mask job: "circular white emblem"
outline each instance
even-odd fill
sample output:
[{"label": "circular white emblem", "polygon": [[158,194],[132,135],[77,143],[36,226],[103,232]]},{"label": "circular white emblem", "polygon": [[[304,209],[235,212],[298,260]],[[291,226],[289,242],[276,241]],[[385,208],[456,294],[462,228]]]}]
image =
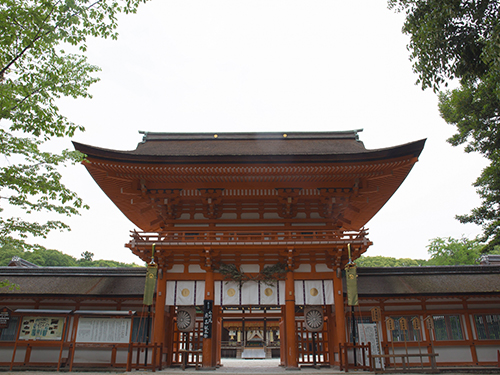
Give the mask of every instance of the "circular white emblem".
[{"label": "circular white emblem", "polygon": [[191,316],[188,311],[183,310],[179,310],[177,316],[177,325],[180,330],[186,329],[191,323]]},{"label": "circular white emblem", "polygon": [[314,329],[319,328],[323,323],[323,318],[321,314],[318,310],[312,310],[308,311],[305,317],[306,321],[309,326],[310,327]]}]

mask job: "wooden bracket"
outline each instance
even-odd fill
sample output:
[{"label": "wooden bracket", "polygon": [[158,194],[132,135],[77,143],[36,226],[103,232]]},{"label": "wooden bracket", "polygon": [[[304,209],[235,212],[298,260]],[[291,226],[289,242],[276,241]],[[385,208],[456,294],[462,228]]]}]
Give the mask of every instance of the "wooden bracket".
[{"label": "wooden bracket", "polygon": [[216,266],[215,259],[220,253],[220,251],[215,251],[209,247],[205,247],[202,252],[202,258],[204,258],[204,264],[200,264],[200,268],[206,271],[213,271],[214,267]]},{"label": "wooden bracket", "polygon": [[204,217],[211,219],[216,219],[222,217],[222,210],[220,206],[222,202],[222,193],[224,189],[198,189],[201,193],[204,207]]},{"label": "wooden bracket", "polygon": [[283,218],[294,218],[297,214],[297,209],[296,205],[298,200],[298,197],[302,188],[275,188],[278,192],[279,197],[281,204],[281,212],[278,212],[278,215]]}]

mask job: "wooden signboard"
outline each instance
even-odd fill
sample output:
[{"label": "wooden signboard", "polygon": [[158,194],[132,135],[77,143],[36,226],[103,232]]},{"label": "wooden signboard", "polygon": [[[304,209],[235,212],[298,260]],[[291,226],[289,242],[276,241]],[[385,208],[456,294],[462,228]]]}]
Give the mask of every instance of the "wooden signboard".
[{"label": "wooden signboard", "polygon": [[395,329],[395,323],[393,318],[387,318],[386,321],[386,325],[389,330],[392,331]]},{"label": "wooden signboard", "polygon": [[212,325],[213,319],[213,301],[211,300],[204,300],[204,305],[203,326],[203,339],[207,339],[211,338]]},{"label": "wooden signboard", "polygon": [[434,322],[432,316],[427,316],[429,317],[425,318],[426,328],[430,330],[434,330]]},{"label": "wooden signboard", "polygon": [[399,319],[399,326],[401,330],[408,330],[408,326],[407,319],[403,317]]},{"label": "wooden signboard", "polygon": [[371,313],[372,321],[375,322],[379,322],[381,319],[381,311],[380,307],[375,307],[371,309]]},{"label": "wooden signboard", "polygon": [[11,311],[9,308],[5,307],[0,310],[0,329],[4,329],[8,328],[10,321],[11,315]]},{"label": "wooden signboard", "polygon": [[420,319],[417,317],[416,317],[411,320],[412,324],[414,330],[416,331],[420,330],[421,326],[420,323]]}]

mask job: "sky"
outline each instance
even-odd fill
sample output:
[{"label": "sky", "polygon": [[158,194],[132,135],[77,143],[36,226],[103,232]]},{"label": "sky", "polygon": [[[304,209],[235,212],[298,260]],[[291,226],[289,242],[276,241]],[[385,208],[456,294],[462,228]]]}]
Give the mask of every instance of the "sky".
[{"label": "sky", "polygon": [[[479,155],[465,154],[462,147],[452,147],[446,141],[455,131],[439,117],[436,95],[417,86],[407,48],[408,38],[400,32],[405,16],[388,9],[385,0],[342,1],[338,0],[153,0],[141,6],[136,14],[119,16],[119,40],[90,40],[87,54],[90,63],[101,67],[100,81],[89,89],[94,99],[61,99],[59,105],[62,112],[75,123],[85,126],[86,132],[75,134],[74,141],[110,149],[133,150],[143,137],[137,131],[172,132],[196,132],[335,131],[361,129],[360,138],[368,149],[390,147],[422,139],[428,139],[419,161],[391,199],[367,225],[370,239],[374,244],[365,255],[404,258],[428,258],[426,246],[435,237],[473,238],[481,232],[478,226],[460,224],[454,217],[468,212],[480,203],[472,184],[486,163]],[[72,228],[71,232],[53,232],[42,244],[79,258],[83,251],[94,252],[94,258],[141,263],[124,245],[129,241],[129,232],[135,228],[103,193],[82,165],[75,165],[62,170],[65,185],[77,192],[91,208],[80,216],[65,220]],[[72,149],[71,140],[66,139],[53,143],[58,147]]]}]

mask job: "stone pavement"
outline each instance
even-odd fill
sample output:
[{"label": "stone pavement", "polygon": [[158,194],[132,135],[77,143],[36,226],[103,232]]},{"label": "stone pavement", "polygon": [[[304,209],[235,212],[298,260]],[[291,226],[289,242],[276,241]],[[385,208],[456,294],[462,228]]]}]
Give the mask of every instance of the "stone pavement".
[{"label": "stone pavement", "polygon": [[[319,369],[308,367],[303,367],[299,370],[295,371],[291,371],[279,366],[279,359],[254,359],[250,360],[240,359],[222,359],[222,366],[214,370],[196,370],[195,367],[188,367],[184,371],[179,367],[163,369],[154,373],[150,371],[140,370],[129,372],[117,370],[94,372],[79,368],[74,368],[73,373],[84,375],[151,375],[155,374],[162,375],[167,375],[171,374],[178,375],[200,375],[205,374],[209,375],[226,374],[233,374],[237,375],[242,374],[253,374],[282,375],[287,374],[292,375],[297,373],[303,375],[309,375],[313,374],[320,375],[344,374],[344,372],[330,368],[323,367]],[[12,375],[60,375],[68,372],[63,369],[61,372],[40,370],[41,371],[18,371],[4,372],[1,374]],[[367,372],[363,372],[363,374],[369,375],[374,373]]]},{"label": "stone pavement", "polygon": [[[296,371],[291,371],[279,366],[279,359],[243,360],[245,359],[222,359],[223,366],[213,371],[201,370],[197,370],[193,367],[188,368],[184,371],[180,368],[169,368],[154,372],[141,370],[129,372],[120,370],[108,371],[98,371],[86,370],[78,368],[74,369],[73,373],[77,375],[152,375],[156,374],[161,375],[200,375],[205,374],[209,375],[226,374],[240,375],[253,374],[278,375],[282,375],[286,374],[291,375],[295,374],[300,375],[334,375],[341,374],[364,375],[374,375],[374,372],[360,371],[350,371],[346,373],[335,368],[320,367],[322,368],[302,367]],[[36,371],[29,371],[20,370],[16,371],[6,371],[0,373],[7,375],[60,375],[66,373],[73,374],[63,370],[61,372],[44,370]],[[499,371],[477,371],[477,368],[474,374],[493,374],[498,375]],[[468,371],[456,372],[446,371],[446,375],[462,375]],[[403,374],[391,373],[391,375],[401,375]]]}]

